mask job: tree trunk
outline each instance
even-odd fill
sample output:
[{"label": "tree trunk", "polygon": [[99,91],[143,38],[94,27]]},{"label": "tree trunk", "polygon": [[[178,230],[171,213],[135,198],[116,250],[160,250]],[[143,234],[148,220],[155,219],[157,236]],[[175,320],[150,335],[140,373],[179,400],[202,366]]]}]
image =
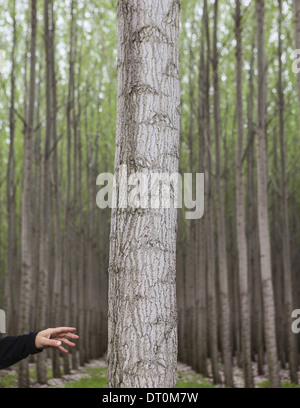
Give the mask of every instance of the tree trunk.
[{"label": "tree trunk", "polygon": [[[195,295],[196,299],[195,317],[196,329],[196,367],[198,372],[207,377],[208,376],[207,365],[207,318],[206,314],[207,308],[207,283],[206,252],[205,223],[204,219],[194,220],[196,233],[195,262],[195,287],[196,291]],[[198,89],[198,163],[197,170],[200,174],[205,172],[205,106],[206,100],[205,96],[206,86],[204,81],[206,80],[204,43],[205,39],[203,34],[204,26],[201,37],[199,66]]]},{"label": "tree trunk", "polygon": [[[300,0],[294,0],[294,17],[295,35],[296,49],[300,50]],[[300,71],[297,75],[298,91],[298,102],[299,116],[299,120],[300,118]]]},{"label": "tree trunk", "polygon": [[235,30],[236,38],[236,107],[238,127],[238,144],[236,162],[236,226],[237,232],[238,264],[239,288],[241,310],[241,335],[244,373],[245,379],[245,388],[252,388],[254,387],[251,361],[251,345],[250,322],[250,309],[248,283],[248,261],[247,244],[245,230],[245,214],[244,191],[243,153],[244,147],[244,113],[243,108],[242,69],[243,65],[242,48],[242,36],[240,0],[236,0]]},{"label": "tree trunk", "polygon": [[[195,262],[195,220],[186,220],[186,253],[187,255],[185,259],[186,263],[185,267],[186,275],[186,283],[185,287],[186,293],[186,323],[185,332],[187,347],[187,359],[186,361],[194,370],[196,361],[195,355],[196,351],[195,339],[196,335],[195,327],[196,311],[196,295],[195,284],[196,278],[195,271],[196,273]],[[190,63],[189,72],[189,117],[188,140],[187,139],[188,147],[188,160],[189,166],[188,171],[193,174],[193,161],[194,139],[194,98],[193,93],[194,87],[192,78],[193,76],[192,67]],[[190,51],[190,59],[192,57]]]},{"label": "tree trunk", "polygon": [[[31,39],[30,56],[30,75],[29,96],[28,113],[26,123],[24,146],[24,174],[22,200],[21,231],[21,293],[19,330],[21,334],[28,332],[30,321],[31,287],[32,282],[31,225],[31,193],[32,159],[32,142],[34,131],[35,94],[35,84],[36,70],[35,66],[36,60],[36,43],[37,21],[37,15],[36,0],[31,0]],[[24,360],[20,363],[19,370],[19,387],[29,387],[28,360]]]},{"label": "tree trunk", "polygon": [[218,0],[215,0],[214,15],[214,45],[213,68],[214,96],[214,120],[215,128],[216,150],[216,201],[218,245],[218,259],[219,279],[220,293],[221,319],[221,338],[225,377],[225,384],[228,386],[233,386],[232,360],[232,356],[230,324],[229,296],[228,289],[228,274],[227,261],[226,242],[222,193],[223,191],[221,179],[221,157],[220,142],[221,134],[219,88],[218,59],[219,59],[217,47],[218,9]]},{"label": "tree trunk", "polygon": [[263,369],[264,361],[263,326],[262,303],[262,297],[261,278],[259,256],[258,236],[257,213],[257,199],[255,179],[255,149],[254,142],[255,138],[254,111],[254,52],[255,44],[253,38],[252,51],[252,55],[250,63],[249,80],[248,111],[248,131],[247,140],[248,144],[247,165],[247,226],[248,248],[248,269],[250,277],[252,300],[251,304],[252,310],[252,324],[253,354],[257,356],[258,371],[259,375],[265,374]]},{"label": "tree trunk", "polygon": [[[72,179],[71,175],[72,163],[72,111],[74,108],[74,62],[74,43],[75,19],[74,0],[71,0],[71,16],[70,39],[69,62],[69,78],[68,91],[67,110],[66,114],[67,118],[67,190],[65,206],[64,242],[63,267],[63,301],[64,317],[65,321],[69,321],[71,316],[71,290],[70,286],[71,284],[71,264],[70,266],[71,258],[71,197]],[[64,357],[64,374],[70,374],[70,361],[69,356],[67,353]]]},{"label": "tree trunk", "polygon": [[[53,133],[52,90],[52,77],[51,66],[52,48],[53,44],[51,38],[53,34],[50,21],[49,23],[50,0],[44,0],[44,13],[45,35],[44,33],[46,57],[45,63],[46,69],[46,122],[43,161],[42,170],[40,224],[40,259],[38,281],[38,323],[41,328],[46,327],[46,316],[48,300],[49,276],[49,264],[50,234],[49,227],[50,197],[49,192],[51,191],[49,175],[50,167],[50,160],[49,155],[51,142],[53,137]],[[46,367],[46,353],[40,353],[37,358],[37,377],[39,383],[44,384],[47,382]]]},{"label": "tree trunk", "polygon": [[257,0],[256,4],[257,24],[258,67],[257,122],[257,180],[258,222],[261,272],[262,278],[264,309],[264,325],[270,383],[271,388],[280,387],[280,377],[277,353],[275,322],[275,311],[271,264],[270,241],[268,211],[267,182],[267,167],[266,162],[267,156],[265,126],[266,92],[266,74],[265,51],[265,30],[264,26],[265,22],[265,4],[264,0]]},{"label": "tree trunk", "polygon": [[[176,245],[177,211],[172,205],[170,209],[159,208],[139,209],[128,206],[124,209],[113,209],[110,242],[109,299],[108,386],[112,388],[159,388],[163,387],[172,388],[176,386],[177,358],[176,265]],[[118,2],[118,50],[119,54],[118,75],[118,103],[115,175],[118,181],[119,165],[127,165],[128,178],[135,171],[142,172],[147,176],[156,173],[166,173],[171,174],[178,171],[178,156],[180,121],[179,35],[179,14],[180,2],[176,0],[129,0]],[[120,200],[118,183],[116,190],[117,207]]]},{"label": "tree trunk", "polygon": [[207,0],[204,0],[204,14],[207,54],[205,72],[205,101],[204,106],[205,110],[204,114],[205,118],[205,136],[207,147],[207,157],[206,188],[206,202],[205,207],[207,208],[205,218],[206,222],[207,240],[206,244],[207,256],[207,290],[209,322],[208,327],[209,349],[213,376],[215,385],[221,383],[218,363],[218,331],[217,306],[216,283],[215,241],[214,230],[213,190],[212,159],[212,145],[211,132],[210,109],[210,66],[211,54],[210,39],[209,20]]},{"label": "tree trunk", "polygon": [[[57,96],[55,60],[55,28],[54,7],[53,0],[49,0],[49,9],[48,7],[49,17],[48,27],[49,33],[48,37],[49,51],[49,70],[48,74],[51,81],[51,95],[51,108],[52,132],[51,136],[52,140],[53,158],[52,163],[53,185],[52,189],[53,205],[53,213],[54,223],[53,221],[54,237],[53,247],[54,253],[54,270],[52,276],[53,280],[52,287],[52,300],[51,298],[52,312],[51,316],[52,323],[51,325],[55,327],[63,324],[60,314],[60,310],[62,305],[61,300],[62,257],[62,244],[61,221],[61,210],[60,193],[61,195],[58,165],[58,151],[57,128]],[[52,366],[53,370],[53,377],[57,378],[61,378],[60,360],[60,356],[55,349],[53,352]]]},{"label": "tree trunk", "polygon": [[5,259],[6,263],[5,268],[5,310],[7,321],[6,329],[8,333],[12,334],[12,324],[13,320],[12,316],[13,310],[13,297],[17,295],[13,290],[14,277],[16,276],[17,264],[16,260],[17,256],[16,221],[16,194],[15,171],[15,81],[15,67],[16,63],[15,59],[16,37],[16,1],[14,0],[13,3],[13,39],[11,57],[11,90],[9,116],[10,139],[8,160],[6,178],[6,198],[7,220],[6,249],[6,254]]},{"label": "tree trunk", "polygon": [[291,261],[290,240],[289,211],[287,186],[288,188],[288,182],[286,170],[286,158],[285,135],[284,110],[284,94],[282,72],[282,40],[281,36],[282,30],[282,0],[278,0],[279,10],[278,52],[279,68],[278,84],[279,108],[280,149],[281,159],[281,206],[282,228],[283,260],[284,287],[285,309],[285,328],[287,345],[287,353],[289,364],[290,377],[292,382],[298,384],[298,375],[297,371],[298,363],[298,356],[296,338],[295,334],[292,331],[289,324],[291,315],[294,309],[293,294],[292,290],[293,284],[293,278]]}]

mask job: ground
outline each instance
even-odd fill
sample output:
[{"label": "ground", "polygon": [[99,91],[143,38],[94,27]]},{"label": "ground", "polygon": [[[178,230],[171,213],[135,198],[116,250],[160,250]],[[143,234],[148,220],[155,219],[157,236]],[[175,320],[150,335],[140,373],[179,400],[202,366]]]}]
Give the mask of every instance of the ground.
[{"label": "ground", "polygon": [[[93,361],[77,370],[72,370],[71,374],[62,376],[60,379],[51,378],[52,376],[51,359],[47,360],[48,385],[39,385],[36,380],[36,371],[35,364],[31,363],[30,368],[31,388],[106,388],[107,378],[107,367],[106,358],[93,360]],[[178,379],[177,388],[219,388],[223,386],[217,386],[213,385],[213,381],[210,376],[207,378],[197,373],[185,364],[178,362]],[[17,387],[17,366],[6,370],[0,370],[0,388],[13,388]],[[270,385],[266,376],[258,376],[256,372],[256,365],[253,363],[253,370],[255,377],[255,386],[258,388],[266,388]],[[235,387],[240,388],[244,386],[242,369],[234,367],[234,381]],[[289,383],[288,370],[282,370],[282,385],[286,388],[300,388],[299,386]],[[223,376],[222,365],[220,369],[221,376]]]}]

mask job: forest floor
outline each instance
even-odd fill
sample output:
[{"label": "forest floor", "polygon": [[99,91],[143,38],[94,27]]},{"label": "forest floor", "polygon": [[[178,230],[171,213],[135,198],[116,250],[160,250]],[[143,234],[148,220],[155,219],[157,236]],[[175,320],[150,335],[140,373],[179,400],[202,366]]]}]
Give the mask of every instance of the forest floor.
[{"label": "forest floor", "polygon": [[[107,388],[107,363],[105,358],[92,361],[84,366],[72,371],[70,375],[64,375],[60,378],[52,378],[52,373],[51,360],[47,359],[47,373],[48,381],[47,385],[42,385],[37,383],[36,368],[35,364],[30,363],[30,380],[32,388]],[[213,380],[211,376],[205,377],[195,372],[192,368],[185,364],[178,362],[178,379],[177,388],[222,388],[222,385],[214,385]],[[0,371],[0,388],[17,388],[17,365],[12,368]],[[257,374],[256,364],[253,364],[254,379],[256,388],[268,388],[269,384],[267,375],[259,376]],[[236,366],[234,368],[234,383],[236,388],[244,388],[243,373],[241,369]],[[289,376],[287,370],[282,370],[281,373],[282,386],[286,388],[300,388],[299,386],[289,383]],[[225,375],[220,364],[220,372],[222,379]],[[208,364],[209,373],[210,375],[210,367]],[[267,367],[264,371],[267,372]]]}]

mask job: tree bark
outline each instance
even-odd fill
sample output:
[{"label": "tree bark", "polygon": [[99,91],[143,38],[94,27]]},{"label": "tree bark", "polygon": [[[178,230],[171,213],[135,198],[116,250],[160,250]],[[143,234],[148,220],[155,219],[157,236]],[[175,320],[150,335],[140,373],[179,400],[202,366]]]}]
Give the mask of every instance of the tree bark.
[{"label": "tree bark", "polygon": [[15,171],[15,92],[16,84],[15,72],[16,60],[15,55],[17,31],[16,30],[16,1],[14,0],[13,3],[13,39],[11,55],[11,75],[10,79],[11,83],[9,117],[10,139],[8,160],[6,178],[6,198],[7,222],[5,268],[5,310],[7,321],[6,329],[8,333],[12,333],[13,314],[13,297],[17,295],[15,294],[13,288],[14,277],[16,277],[17,264],[17,250],[16,227],[16,194]]},{"label": "tree bark", "polygon": [[290,377],[292,382],[298,384],[298,356],[296,338],[290,327],[290,317],[294,309],[293,294],[292,290],[293,284],[293,278],[291,261],[290,238],[289,213],[288,196],[288,190],[287,192],[288,182],[286,168],[286,157],[285,134],[284,107],[285,105],[283,84],[282,61],[282,41],[281,37],[282,31],[282,0],[278,0],[279,12],[278,50],[279,73],[278,75],[279,117],[280,142],[281,172],[281,207],[282,229],[283,263],[284,285],[285,309],[285,328],[287,345],[287,353],[289,364]]},{"label": "tree bark", "polygon": [[[37,13],[36,0],[31,0],[31,31],[30,62],[30,75],[29,96],[28,113],[26,123],[24,146],[24,174],[22,200],[21,231],[21,293],[19,329],[20,333],[24,333],[28,332],[30,321],[31,287],[32,281],[31,224],[31,189],[32,167],[32,142],[34,131],[35,94],[35,86],[36,70],[35,66],[36,60],[36,44],[37,22]],[[19,370],[19,386],[23,388],[29,387],[29,383],[28,360],[24,360],[20,363]]]},{"label": "tree bark", "polygon": [[242,50],[242,44],[241,7],[240,0],[236,0],[235,30],[236,40],[236,107],[238,127],[238,144],[236,158],[236,222],[237,235],[238,261],[239,290],[241,309],[241,332],[242,348],[245,383],[245,388],[254,388],[251,357],[250,307],[248,283],[248,261],[247,244],[245,230],[246,229],[245,222],[244,184],[243,160],[244,146],[244,118],[242,81],[243,77],[242,72],[243,63]]},{"label": "tree bark", "polygon": [[[177,358],[176,265],[176,245],[177,211],[171,204],[171,209],[157,208],[140,209],[135,208],[113,209],[110,240],[109,295],[108,387],[113,388],[159,388],[163,387],[172,388],[176,386]],[[134,172],[139,171],[148,176],[154,172],[171,174],[178,171],[178,153],[180,122],[179,34],[179,14],[180,2],[176,0],[128,0],[118,2],[118,99],[117,132],[115,164],[115,175],[118,179],[120,165],[127,164],[128,177]],[[119,187],[117,184],[116,193],[117,203],[120,203]]]},{"label": "tree bark", "polygon": [[[50,197],[49,193],[51,189],[49,176],[50,168],[50,160],[49,155],[53,133],[52,90],[52,77],[51,66],[52,48],[53,44],[51,40],[52,32],[51,23],[49,23],[49,12],[51,0],[44,0],[44,33],[46,57],[45,61],[46,73],[46,121],[44,147],[42,166],[41,198],[40,223],[40,256],[38,280],[38,321],[39,327],[46,327],[46,315],[48,300],[49,276],[49,264],[50,234],[49,227]],[[46,353],[41,353],[37,358],[37,374],[38,382],[45,385],[47,381],[46,368]]]},{"label": "tree bark", "polygon": [[270,241],[268,210],[267,181],[267,166],[266,162],[267,158],[265,124],[266,96],[266,74],[265,51],[265,4],[264,0],[257,0],[256,4],[257,26],[258,64],[257,121],[257,190],[258,212],[258,225],[259,235],[260,255],[264,308],[264,322],[265,336],[270,383],[271,388],[280,387],[280,377],[277,353],[275,322],[275,312],[273,286],[271,264]]},{"label": "tree bark", "polygon": [[221,383],[218,363],[218,331],[217,304],[215,248],[214,218],[213,199],[214,187],[213,183],[212,154],[211,122],[210,119],[210,70],[211,52],[210,39],[209,20],[207,0],[204,0],[204,16],[207,53],[205,71],[205,101],[204,105],[205,129],[205,140],[207,148],[207,170],[205,179],[206,183],[206,202],[205,206],[207,209],[205,219],[206,223],[207,239],[206,245],[207,257],[207,299],[209,318],[208,330],[209,348],[213,376],[215,385]]},{"label": "tree bark", "polygon": [[[71,200],[72,178],[71,176],[72,164],[72,111],[74,108],[74,65],[75,61],[74,52],[75,10],[74,0],[71,0],[71,15],[70,38],[69,61],[69,76],[68,93],[66,117],[67,121],[67,190],[65,206],[64,240],[63,269],[63,301],[64,317],[65,321],[69,321],[71,316],[71,286],[70,288],[71,266],[70,264],[71,260],[71,207],[72,205]],[[70,360],[68,354],[64,356],[64,374],[70,374]]]},{"label": "tree bark", "polygon": [[[207,377],[208,376],[207,365],[207,318],[206,314],[207,308],[207,269],[205,229],[205,219],[194,220],[196,233],[195,260],[195,287],[196,291],[195,295],[196,301],[195,315],[196,333],[196,367],[198,372]],[[205,82],[207,73],[205,70],[205,52],[204,48],[205,40],[203,33],[205,28],[203,24],[200,48],[199,70],[198,83],[198,162],[197,171],[200,173],[205,173],[205,105],[206,101],[205,94],[206,89]]]},{"label": "tree bark", "polygon": [[221,338],[225,377],[225,384],[228,386],[233,386],[232,360],[232,356],[230,324],[229,294],[228,289],[228,272],[227,261],[226,242],[222,193],[223,191],[221,179],[221,148],[220,144],[221,134],[219,88],[218,60],[219,60],[217,45],[218,11],[218,0],[215,0],[214,13],[214,41],[213,70],[214,96],[214,118],[216,146],[216,200],[217,226],[218,241],[217,239],[218,253],[219,285],[220,289],[221,324]]},{"label": "tree bark", "polygon": [[[295,37],[296,49],[300,50],[300,0],[294,0],[294,19],[295,33]],[[298,102],[299,116],[299,120],[300,118],[300,71],[297,75],[298,93]]]},{"label": "tree bark", "polygon": [[254,111],[254,49],[255,45],[253,39],[251,63],[250,61],[249,84],[248,107],[248,138],[247,173],[247,226],[248,248],[248,270],[251,278],[250,279],[252,298],[252,323],[253,353],[257,355],[258,371],[259,375],[263,375],[264,357],[263,331],[262,298],[261,278],[259,256],[257,213],[257,199],[255,179],[255,149],[254,142],[255,138]]}]

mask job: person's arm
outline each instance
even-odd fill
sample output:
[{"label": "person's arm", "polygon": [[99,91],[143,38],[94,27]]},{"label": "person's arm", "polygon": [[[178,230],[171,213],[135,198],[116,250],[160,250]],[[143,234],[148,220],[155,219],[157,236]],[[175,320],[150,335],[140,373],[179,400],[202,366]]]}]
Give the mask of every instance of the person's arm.
[{"label": "person's arm", "polygon": [[36,337],[38,333],[29,333],[29,334],[18,336],[8,336],[0,340],[0,369],[6,368],[14,364],[27,357],[31,354],[35,354],[40,352],[43,350],[37,348],[35,342]]},{"label": "person's arm", "polygon": [[0,340],[0,369],[6,368],[14,364],[27,357],[31,354],[35,354],[40,352],[45,348],[56,348],[64,353],[68,353],[68,350],[63,347],[62,344],[71,347],[75,347],[75,344],[67,339],[77,340],[79,336],[75,334],[76,328],[68,327],[59,327],[57,328],[50,328],[37,333],[30,333],[26,335],[12,337],[11,335]]}]

